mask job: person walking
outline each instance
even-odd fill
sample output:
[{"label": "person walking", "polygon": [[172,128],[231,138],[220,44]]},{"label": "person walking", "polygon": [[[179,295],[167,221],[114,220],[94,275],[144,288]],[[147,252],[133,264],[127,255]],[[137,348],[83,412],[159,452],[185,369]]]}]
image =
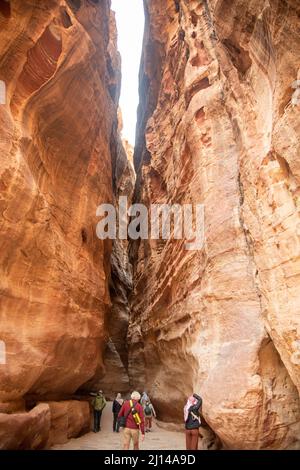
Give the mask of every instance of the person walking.
[{"label": "person walking", "polygon": [[141,405],[144,407],[147,401],[150,401],[150,399],[146,391],[144,391],[140,400]]},{"label": "person walking", "polygon": [[103,394],[102,390],[99,390],[96,395],[92,402],[94,418],[94,431],[95,433],[100,431],[101,429],[101,422],[102,412],[104,408],[106,405],[106,400]]},{"label": "person walking", "polygon": [[120,393],[119,392],[113,402],[112,408],[113,418],[113,432],[119,432],[119,428],[118,415],[120,411],[124,401],[122,398]]},{"label": "person walking", "polygon": [[202,404],[202,399],[198,394],[194,394],[189,397],[186,404],[184,408],[184,419],[185,423],[186,443],[186,450],[198,450],[199,428],[201,424],[200,413],[200,408]]},{"label": "person walking", "polygon": [[144,406],[145,423],[146,431],[146,432],[150,432],[152,427],[152,418],[155,417],[156,419],[156,413],[154,408],[150,400],[147,400]]},{"label": "person walking", "polygon": [[143,408],[139,402],[141,397],[139,392],[135,391],[131,393],[131,399],[124,402],[118,416],[119,426],[124,428],[123,433],[123,450],[129,450],[131,441],[133,442],[133,450],[139,450],[139,444],[140,432],[142,441],[144,440],[145,436],[145,428],[144,415]]}]

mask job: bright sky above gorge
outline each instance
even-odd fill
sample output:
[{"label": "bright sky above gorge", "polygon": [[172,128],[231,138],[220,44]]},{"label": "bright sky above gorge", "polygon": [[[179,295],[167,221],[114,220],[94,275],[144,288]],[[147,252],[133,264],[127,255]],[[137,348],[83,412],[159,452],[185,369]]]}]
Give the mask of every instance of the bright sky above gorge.
[{"label": "bright sky above gorge", "polygon": [[118,33],[118,48],[121,54],[122,62],[122,81],[120,102],[123,118],[123,137],[128,140],[133,146],[135,141],[136,113],[139,99],[138,92],[138,76],[142,45],[144,25],[144,15],[143,0],[112,0],[112,8],[116,13],[116,17]]}]

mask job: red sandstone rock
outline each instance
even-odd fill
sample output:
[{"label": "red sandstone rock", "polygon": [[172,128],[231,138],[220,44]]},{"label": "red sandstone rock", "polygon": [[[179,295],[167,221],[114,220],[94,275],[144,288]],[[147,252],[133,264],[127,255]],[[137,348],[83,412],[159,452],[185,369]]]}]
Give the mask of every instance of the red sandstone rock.
[{"label": "red sandstone rock", "polygon": [[0,413],[14,413],[18,412],[25,411],[25,400],[21,398],[21,399],[16,400],[11,402],[4,402],[0,403]]},{"label": "red sandstone rock", "polygon": [[300,330],[299,315],[299,215],[298,211],[299,173],[299,110],[291,102],[298,71],[299,37],[296,33],[299,11],[298,1],[265,3],[254,1],[179,1],[146,0],[147,18],[140,78],[141,100],[138,119],[139,129],[134,157],[137,174],[136,201],[147,203],[203,203],[205,207],[205,244],[201,251],[185,251],[182,241],[143,241],[131,247],[134,266],[134,288],[129,332],[130,342],[129,369],[132,382],[151,393],[160,419],[181,420],[184,400],[194,390],[203,395],[203,413],[207,422],[226,447],[233,448],[300,448],[300,422],[299,386],[300,374],[299,347]]},{"label": "red sandstone rock", "polygon": [[17,449],[24,450],[43,449],[46,445],[49,437],[50,423],[50,410],[48,404],[40,404],[29,412],[27,412],[12,414],[0,413],[0,449],[13,450]]},{"label": "red sandstone rock", "polygon": [[91,413],[89,403],[82,401],[73,401],[49,402],[51,424],[48,445],[51,446],[55,444],[61,444],[67,442],[68,439],[80,436],[80,435],[90,431],[91,423]]},{"label": "red sandstone rock", "polygon": [[[5,341],[5,356],[1,350],[0,379],[0,447],[4,449],[37,449],[85,431],[88,424],[88,404],[66,400],[79,388],[88,390],[103,385],[116,392],[128,388],[127,363],[134,388],[148,389],[161,419],[181,421],[184,399],[194,390],[203,395],[203,414],[210,429],[206,438],[210,443],[214,432],[228,448],[299,448],[300,423],[299,324],[298,200],[299,186],[299,113],[292,97],[298,73],[299,37],[296,33],[299,11],[297,0],[267,2],[227,0],[198,1],[146,0],[147,20],[141,70],[141,98],[136,149],[134,159],[137,172],[136,201],[147,203],[203,203],[205,207],[205,246],[200,252],[186,252],[182,241],[145,241],[131,246],[130,254],[134,264],[134,281],[129,328],[128,298],[132,282],[126,242],[115,241],[111,260],[111,242],[100,242],[95,235],[95,211],[99,203],[114,201],[119,194],[132,195],[132,170],[127,162],[118,133],[117,108],[120,75],[114,19],[109,12],[109,1],[54,0],[37,2],[14,0],[0,3],[0,71],[1,89],[0,122],[1,253],[0,266],[0,341]],[[25,412],[24,402],[32,396],[39,400],[50,396],[53,401]],[[127,334],[130,342],[129,358],[126,346]],[[6,101],[1,100],[5,87]]]},{"label": "red sandstone rock", "polygon": [[[129,317],[129,304],[128,300],[132,287],[132,268],[129,260],[128,245],[128,241],[117,239],[113,241],[113,246],[111,258],[111,269],[110,292],[112,307],[109,312],[107,318],[108,329],[110,340],[107,345],[104,354],[105,376],[97,383],[97,387],[102,389],[107,397],[113,400],[118,392],[125,394],[130,391],[130,387],[128,373],[128,355],[127,340]],[[133,150],[131,146],[128,142],[117,138],[112,149],[115,191],[116,196],[115,201],[115,205],[117,209],[117,218],[119,217],[118,210],[118,202],[120,196],[127,196],[128,207],[131,205],[135,180],[135,174],[132,164]],[[121,114],[119,114],[119,131],[122,127],[121,120]]]},{"label": "red sandstone rock", "polygon": [[[5,81],[6,103],[0,105],[0,186],[1,190],[0,205],[1,216],[0,239],[0,340],[5,342],[6,364],[0,363],[0,400],[3,411],[17,411],[6,404],[15,402],[32,394],[39,400],[48,395],[66,399],[79,388],[88,389],[104,375],[103,352],[108,337],[105,325],[105,317],[110,307],[109,284],[111,243],[100,241],[96,236],[96,209],[99,203],[113,201],[112,172],[110,142],[117,138],[117,111],[120,79],[119,56],[115,50],[116,32],[108,1],[43,0],[38,2],[12,0],[6,4],[0,1],[0,80]],[[42,430],[42,422],[49,419],[49,411],[1,416],[9,422],[9,434],[19,433],[21,437],[9,436],[1,441],[1,446],[34,448],[41,447],[46,440],[46,431]],[[24,439],[27,419],[36,430],[38,441],[29,442],[36,435],[30,434]],[[84,427],[83,419],[76,417],[70,431],[72,435]]]},{"label": "red sandstone rock", "polygon": [[[105,336],[104,317],[110,302],[108,288],[110,244],[98,240],[95,234],[96,208],[100,202],[112,200],[110,151],[109,144],[114,122],[117,118],[117,106],[109,84],[115,70],[108,66],[112,52],[107,27],[110,13],[108,3],[77,2],[45,1],[34,7],[31,2],[11,1],[11,18],[1,19],[0,42],[1,57],[0,76],[7,84],[7,104],[0,106],[1,126],[1,271],[1,338],[6,344],[7,366],[0,365],[1,388],[0,400],[9,400],[17,398],[29,392],[42,395],[48,392],[73,393],[97,373],[99,378],[103,372],[102,351]],[[74,4],[83,5],[78,10]]]}]

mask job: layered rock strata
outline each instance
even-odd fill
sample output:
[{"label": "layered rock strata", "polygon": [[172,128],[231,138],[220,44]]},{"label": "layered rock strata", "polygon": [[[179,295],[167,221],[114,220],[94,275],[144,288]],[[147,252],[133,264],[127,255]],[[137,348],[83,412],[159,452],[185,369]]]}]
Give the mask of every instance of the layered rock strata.
[{"label": "layered rock strata", "polygon": [[161,418],[170,421],[181,420],[185,398],[194,390],[203,396],[203,416],[224,447],[248,449],[300,448],[300,358],[299,219],[299,106],[295,96],[300,40],[297,28],[300,13],[298,1],[190,0],[145,0],[146,26],[140,75],[140,102],[134,160],[137,173],[136,202],[147,204],[203,204],[205,212],[205,240],[201,250],[187,251],[182,240],[143,240],[131,246],[131,255],[134,265],[134,288],[131,302],[129,371],[133,382],[150,393]]},{"label": "layered rock strata", "polygon": [[[41,448],[49,438],[54,443],[55,428],[59,427],[60,405],[51,404],[51,400],[67,400],[68,416],[77,413],[79,404],[70,400],[78,388],[82,392],[94,389],[105,372],[103,353],[108,338],[106,315],[111,305],[109,290],[111,241],[101,241],[96,236],[96,208],[100,203],[114,202],[111,142],[117,139],[117,117],[120,80],[120,59],[116,49],[116,32],[114,18],[110,10],[110,1],[78,0],[24,1],[0,1],[0,78],[1,82],[0,131],[1,162],[0,167],[1,248],[0,325],[1,356],[0,373],[0,438],[2,448]],[[84,417],[72,426],[64,421],[61,433],[65,436],[77,434],[86,428],[87,410],[85,402]],[[50,405],[38,405],[31,410],[27,397],[35,396],[35,403],[50,399]],[[30,426],[32,436],[21,437]],[[35,435],[41,435],[37,441],[31,442]]]},{"label": "layered rock strata", "polygon": [[[112,305],[107,318],[107,326],[109,338],[104,354],[105,375],[98,385],[109,399],[114,399],[117,393],[121,393],[125,396],[130,390],[130,382],[128,374],[128,353],[127,340],[130,312],[129,301],[129,297],[132,290],[132,267],[129,258],[129,248],[128,239],[124,239],[116,238],[113,242],[111,261],[110,295]],[[113,165],[114,202],[116,213],[117,227],[119,227],[119,221],[122,216],[119,212],[119,208],[120,198],[126,198],[128,208],[132,202],[135,179],[135,173],[133,167],[133,150],[130,144],[125,140],[121,140],[120,134],[112,143],[111,149]],[[119,133],[122,129],[121,120],[119,116]],[[123,221],[128,225],[129,219]]]}]

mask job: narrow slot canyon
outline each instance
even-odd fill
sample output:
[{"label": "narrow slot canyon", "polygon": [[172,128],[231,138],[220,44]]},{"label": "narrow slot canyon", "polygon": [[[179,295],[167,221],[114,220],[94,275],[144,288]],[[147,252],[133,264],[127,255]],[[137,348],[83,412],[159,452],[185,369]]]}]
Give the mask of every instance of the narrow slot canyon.
[{"label": "narrow slot canyon", "polygon": [[[110,0],[0,0],[0,259],[0,449],[119,449],[119,437],[110,432],[111,404],[106,407],[103,433],[92,434],[91,394],[101,389],[109,403],[120,393],[127,398],[133,390],[148,392],[157,414],[157,424],[144,448],[161,449],[185,449],[183,407],[193,391],[202,397],[201,449],[300,449],[300,221],[299,98],[300,4],[297,0],[144,0],[145,24],[139,75],[139,99],[134,149],[124,136],[122,110],[119,105],[122,75],[116,20]],[[118,225],[124,220],[120,200],[152,210],[153,205],[204,207],[204,234],[201,248],[187,249],[187,239],[176,237],[174,218],[169,237],[156,239],[144,235],[141,222],[137,226],[140,237],[99,237],[99,206],[106,203],[115,208]],[[126,213],[125,230],[133,220],[133,213]]]}]

